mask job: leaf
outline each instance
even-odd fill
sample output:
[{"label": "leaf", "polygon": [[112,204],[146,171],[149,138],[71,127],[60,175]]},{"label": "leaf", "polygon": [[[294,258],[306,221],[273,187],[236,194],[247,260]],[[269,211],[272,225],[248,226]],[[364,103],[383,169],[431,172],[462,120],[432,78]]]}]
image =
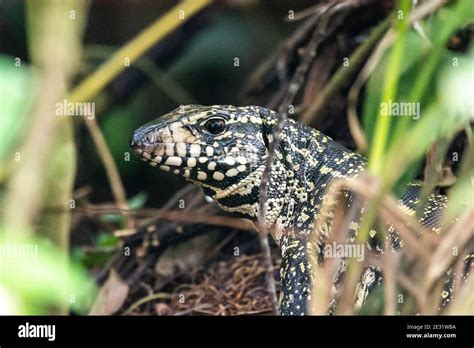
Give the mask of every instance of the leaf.
[{"label": "leaf", "polygon": [[97,237],[95,243],[98,249],[104,251],[110,250],[111,249],[113,250],[118,246],[120,239],[112,234],[113,233],[105,232],[101,232]]},{"label": "leaf", "polygon": [[149,194],[143,191],[137,194],[129,199],[128,202],[129,208],[133,210],[139,209],[143,208],[145,204]]},{"label": "leaf", "polygon": [[91,315],[110,315],[115,313],[121,308],[125,301],[128,295],[129,291],[129,286],[118,274],[114,269],[111,269],[110,274],[108,278],[100,290],[98,295],[89,313]]},{"label": "leaf", "polygon": [[[82,266],[76,262],[67,262],[62,252],[49,241],[36,237],[33,233],[29,233],[29,237],[25,238],[18,233],[17,239],[5,238],[4,230],[0,225],[0,252],[7,256],[2,258],[0,269],[0,285],[19,303],[16,314],[42,315],[50,313],[51,308],[60,307],[67,303],[74,312],[80,314],[86,313],[97,291],[93,280]],[[14,256],[18,252],[23,252],[23,257]]]},{"label": "leaf", "polygon": [[99,221],[104,223],[121,224],[122,224],[124,220],[122,215],[118,213],[107,213],[99,216]]}]

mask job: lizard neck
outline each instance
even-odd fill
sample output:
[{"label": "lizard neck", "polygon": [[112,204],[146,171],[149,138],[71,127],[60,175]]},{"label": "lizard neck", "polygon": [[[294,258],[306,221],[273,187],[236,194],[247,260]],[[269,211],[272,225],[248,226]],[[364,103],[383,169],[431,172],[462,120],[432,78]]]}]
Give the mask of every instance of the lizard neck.
[{"label": "lizard neck", "polygon": [[[327,186],[333,178],[357,174],[363,167],[365,160],[360,156],[349,151],[321,133],[307,126],[289,119],[284,121],[280,140],[271,167],[267,189],[267,196],[265,221],[276,242],[280,244],[282,236],[290,234],[306,236],[312,231],[314,222],[321,205],[321,201]],[[237,184],[230,187],[218,193],[209,194],[222,208],[235,216],[256,220],[259,215],[260,182],[265,169],[266,154],[251,173]]]}]

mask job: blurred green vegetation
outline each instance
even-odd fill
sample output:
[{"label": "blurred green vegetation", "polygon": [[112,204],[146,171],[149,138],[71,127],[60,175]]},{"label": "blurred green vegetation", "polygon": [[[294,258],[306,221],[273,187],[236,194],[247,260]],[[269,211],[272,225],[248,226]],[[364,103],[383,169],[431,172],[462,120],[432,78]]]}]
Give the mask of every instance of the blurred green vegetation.
[{"label": "blurred green vegetation", "polygon": [[1,266],[0,271],[0,314],[20,314],[29,315],[49,314],[56,306],[69,308],[76,313],[86,313],[95,296],[95,285],[87,272],[79,263],[71,262],[65,263],[64,254],[60,251],[50,242],[43,238],[30,237],[26,238],[5,238],[5,232],[1,228],[0,235]]},{"label": "blurred green vegetation", "polygon": [[0,142],[0,169],[5,170],[6,156],[14,150],[14,146],[22,135],[27,121],[27,112],[35,97],[35,77],[34,69],[21,64],[21,60],[15,58],[10,56],[0,55],[0,73],[2,81],[0,85],[0,101],[2,116],[0,119],[0,127],[2,139]]},{"label": "blurred green vegetation", "polygon": [[[2,294],[8,300],[0,299],[3,305],[0,312],[11,314],[66,314],[72,311],[85,313],[93,298],[94,285],[85,269],[69,260],[69,246],[71,214],[69,210],[76,168],[76,152],[71,119],[58,118],[59,114],[53,112],[56,103],[64,94],[75,71],[82,45],[82,29],[87,17],[87,6],[85,1],[78,2],[47,0],[42,2],[28,1],[24,3],[29,61],[18,55],[1,60],[0,74],[9,78],[1,80],[2,110],[2,146],[0,162],[2,170],[1,181],[2,208],[0,226],[0,254],[1,262],[0,275]],[[53,214],[46,211],[52,208],[59,209]],[[14,303],[13,308],[7,306]]]},{"label": "blurred green vegetation", "polygon": [[[376,125],[388,119],[388,130],[384,148],[380,149],[382,157],[376,159],[368,157],[370,161],[385,159],[384,171],[377,172],[388,177],[399,169],[390,165],[388,154],[392,152],[400,156],[405,155],[403,171],[397,173],[404,176],[397,182],[396,189],[397,194],[402,193],[407,182],[412,180],[419,171],[425,153],[433,143],[443,138],[452,139],[456,133],[468,125],[469,119],[468,100],[461,101],[466,106],[461,117],[459,111],[452,108],[452,104],[459,100],[458,90],[470,90],[468,76],[472,75],[472,62],[473,52],[468,52],[465,56],[447,49],[448,39],[457,30],[463,28],[474,20],[474,8],[468,0],[441,9],[435,13],[433,17],[419,23],[427,38],[425,38],[413,29],[408,31],[405,38],[397,36],[403,51],[402,55],[397,57],[397,65],[390,60],[395,48],[388,50],[369,79],[366,96],[364,100],[363,115],[364,128],[370,140],[375,139]],[[383,116],[380,111],[382,103],[387,103],[389,100],[382,100],[382,87],[387,81],[387,77],[399,64],[400,70],[393,82],[394,96],[389,101],[397,103],[406,102],[419,104],[420,115],[392,116]],[[450,76],[451,81],[455,81],[451,89],[447,89],[446,76]],[[404,152],[399,151],[401,147],[406,148]],[[414,142],[406,143],[411,138]],[[375,147],[380,144],[370,144]]]},{"label": "blurred green vegetation", "polygon": [[[442,173],[439,168],[443,167],[446,156],[454,157],[446,152],[449,145],[460,132],[466,132],[468,141],[464,154],[456,154],[459,158],[464,155],[454,186],[448,190],[448,206],[443,215],[444,232],[449,229],[450,223],[460,217],[462,213],[474,211],[474,161],[472,130],[474,119],[474,49],[463,53],[448,49],[450,36],[474,24],[474,7],[470,0],[463,0],[444,6],[430,17],[417,21],[418,31],[407,21],[411,1],[401,0],[398,11],[394,11],[395,31],[394,41],[378,63],[368,81],[363,106],[362,118],[365,131],[369,141],[369,169],[382,183],[382,194],[391,189],[399,198],[405,192],[407,183],[414,180],[425,167],[425,178],[417,212],[421,216],[429,195],[434,191]],[[374,220],[378,199],[375,198],[358,235],[361,240],[367,240],[369,229]],[[383,289],[378,289],[361,314],[370,313],[372,306],[382,300],[376,313],[382,313]],[[400,107],[401,103],[412,104],[411,115],[393,115],[390,104]],[[404,313],[415,313],[416,304],[407,296],[408,300],[397,308]],[[431,150],[441,152],[431,163],[425,162]],[[436,293],[433,301],[439,301]],[[426,166],[430,166],[431,172],[426,170]],[[464,231],[469,234],[474,231]]]}]

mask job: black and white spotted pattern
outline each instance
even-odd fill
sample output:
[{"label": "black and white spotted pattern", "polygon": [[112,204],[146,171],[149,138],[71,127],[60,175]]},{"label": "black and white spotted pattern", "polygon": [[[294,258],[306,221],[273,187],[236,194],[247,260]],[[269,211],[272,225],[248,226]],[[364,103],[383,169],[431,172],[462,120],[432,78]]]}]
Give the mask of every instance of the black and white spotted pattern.
[{"label": "black and white spotted pattern", "polygon": [[[163,170],[179,176],[199,186],[225,210],[237,216],[254,220],[258,217],[260,180],[264,171],[269,145],[272,140],[272,129],[278,118],[275,112],[258,106],[238,107],[227,105],[204,106],[189,105],[180,107],[166,115],[141,127],[135,131],[130,142],[135,153],[144,161]],[[282,134],[270,171],[268,189],[267,212],[265,218],[269,230],[282,250],[281,280],[282,284],[281,313],[289,315],[302,315],[308,313],[308,301],[311,297],[311,266],[308,260],[308,239],[321,217],[319,213],[323,203],[328,196],[328,186],[333,179],[357,177],[364,169],[366,160],[361,156],[348,150],[320,132],[288,118],[284,122]],[[421,222],[429,228],[436,229],[441,210],[445,204],[445,197],[433,195],[425,209],[425,214]],[[363,303],[370,289],[380,281],[379,272],[374,268],[367,268],[360,283],[356,301]],[[409,214],[414,214],[418,188],[414,185],[410,185],[402,201],[401,207]],[[332,216],[328,216],[329,225],[324,225],[322,231],[316,231],[322,238],[314,252],[320,253],[331,228],[330,224]],[[350,226],[349,243],[354,241],[359,224],[355,221]],[[403,245],[392,227],[392,237],[397,249]],[[376,243],[375,229],[371,235],[373,240],[372,249],[380,252],[381,248]],[[344,271],[342,267],[335,278],[335,284],[342,278]],[[217,123],[208,128],[210,120]]]}]

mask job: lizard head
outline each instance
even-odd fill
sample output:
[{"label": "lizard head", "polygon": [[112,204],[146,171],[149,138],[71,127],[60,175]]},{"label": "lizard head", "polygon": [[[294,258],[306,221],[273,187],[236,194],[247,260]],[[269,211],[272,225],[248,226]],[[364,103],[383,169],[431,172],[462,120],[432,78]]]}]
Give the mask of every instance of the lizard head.
[{"label": "lizard head", "polygon": [[184,178],[203,188],[208,195],[214,198],[223,197],[233,189],[237,188],[242,182],[251,182],[245,178],[258,177],[252,174],[264,168],[267,154],[269,128],[275,121],[267,109],[262,113],[260,107],[253,106],[245,107],[239,107],[224,105],[205,106],[195,105],[182,106],[163,116],[137,129],[130,140],[130,144],[136,155],[151,165]]}]

